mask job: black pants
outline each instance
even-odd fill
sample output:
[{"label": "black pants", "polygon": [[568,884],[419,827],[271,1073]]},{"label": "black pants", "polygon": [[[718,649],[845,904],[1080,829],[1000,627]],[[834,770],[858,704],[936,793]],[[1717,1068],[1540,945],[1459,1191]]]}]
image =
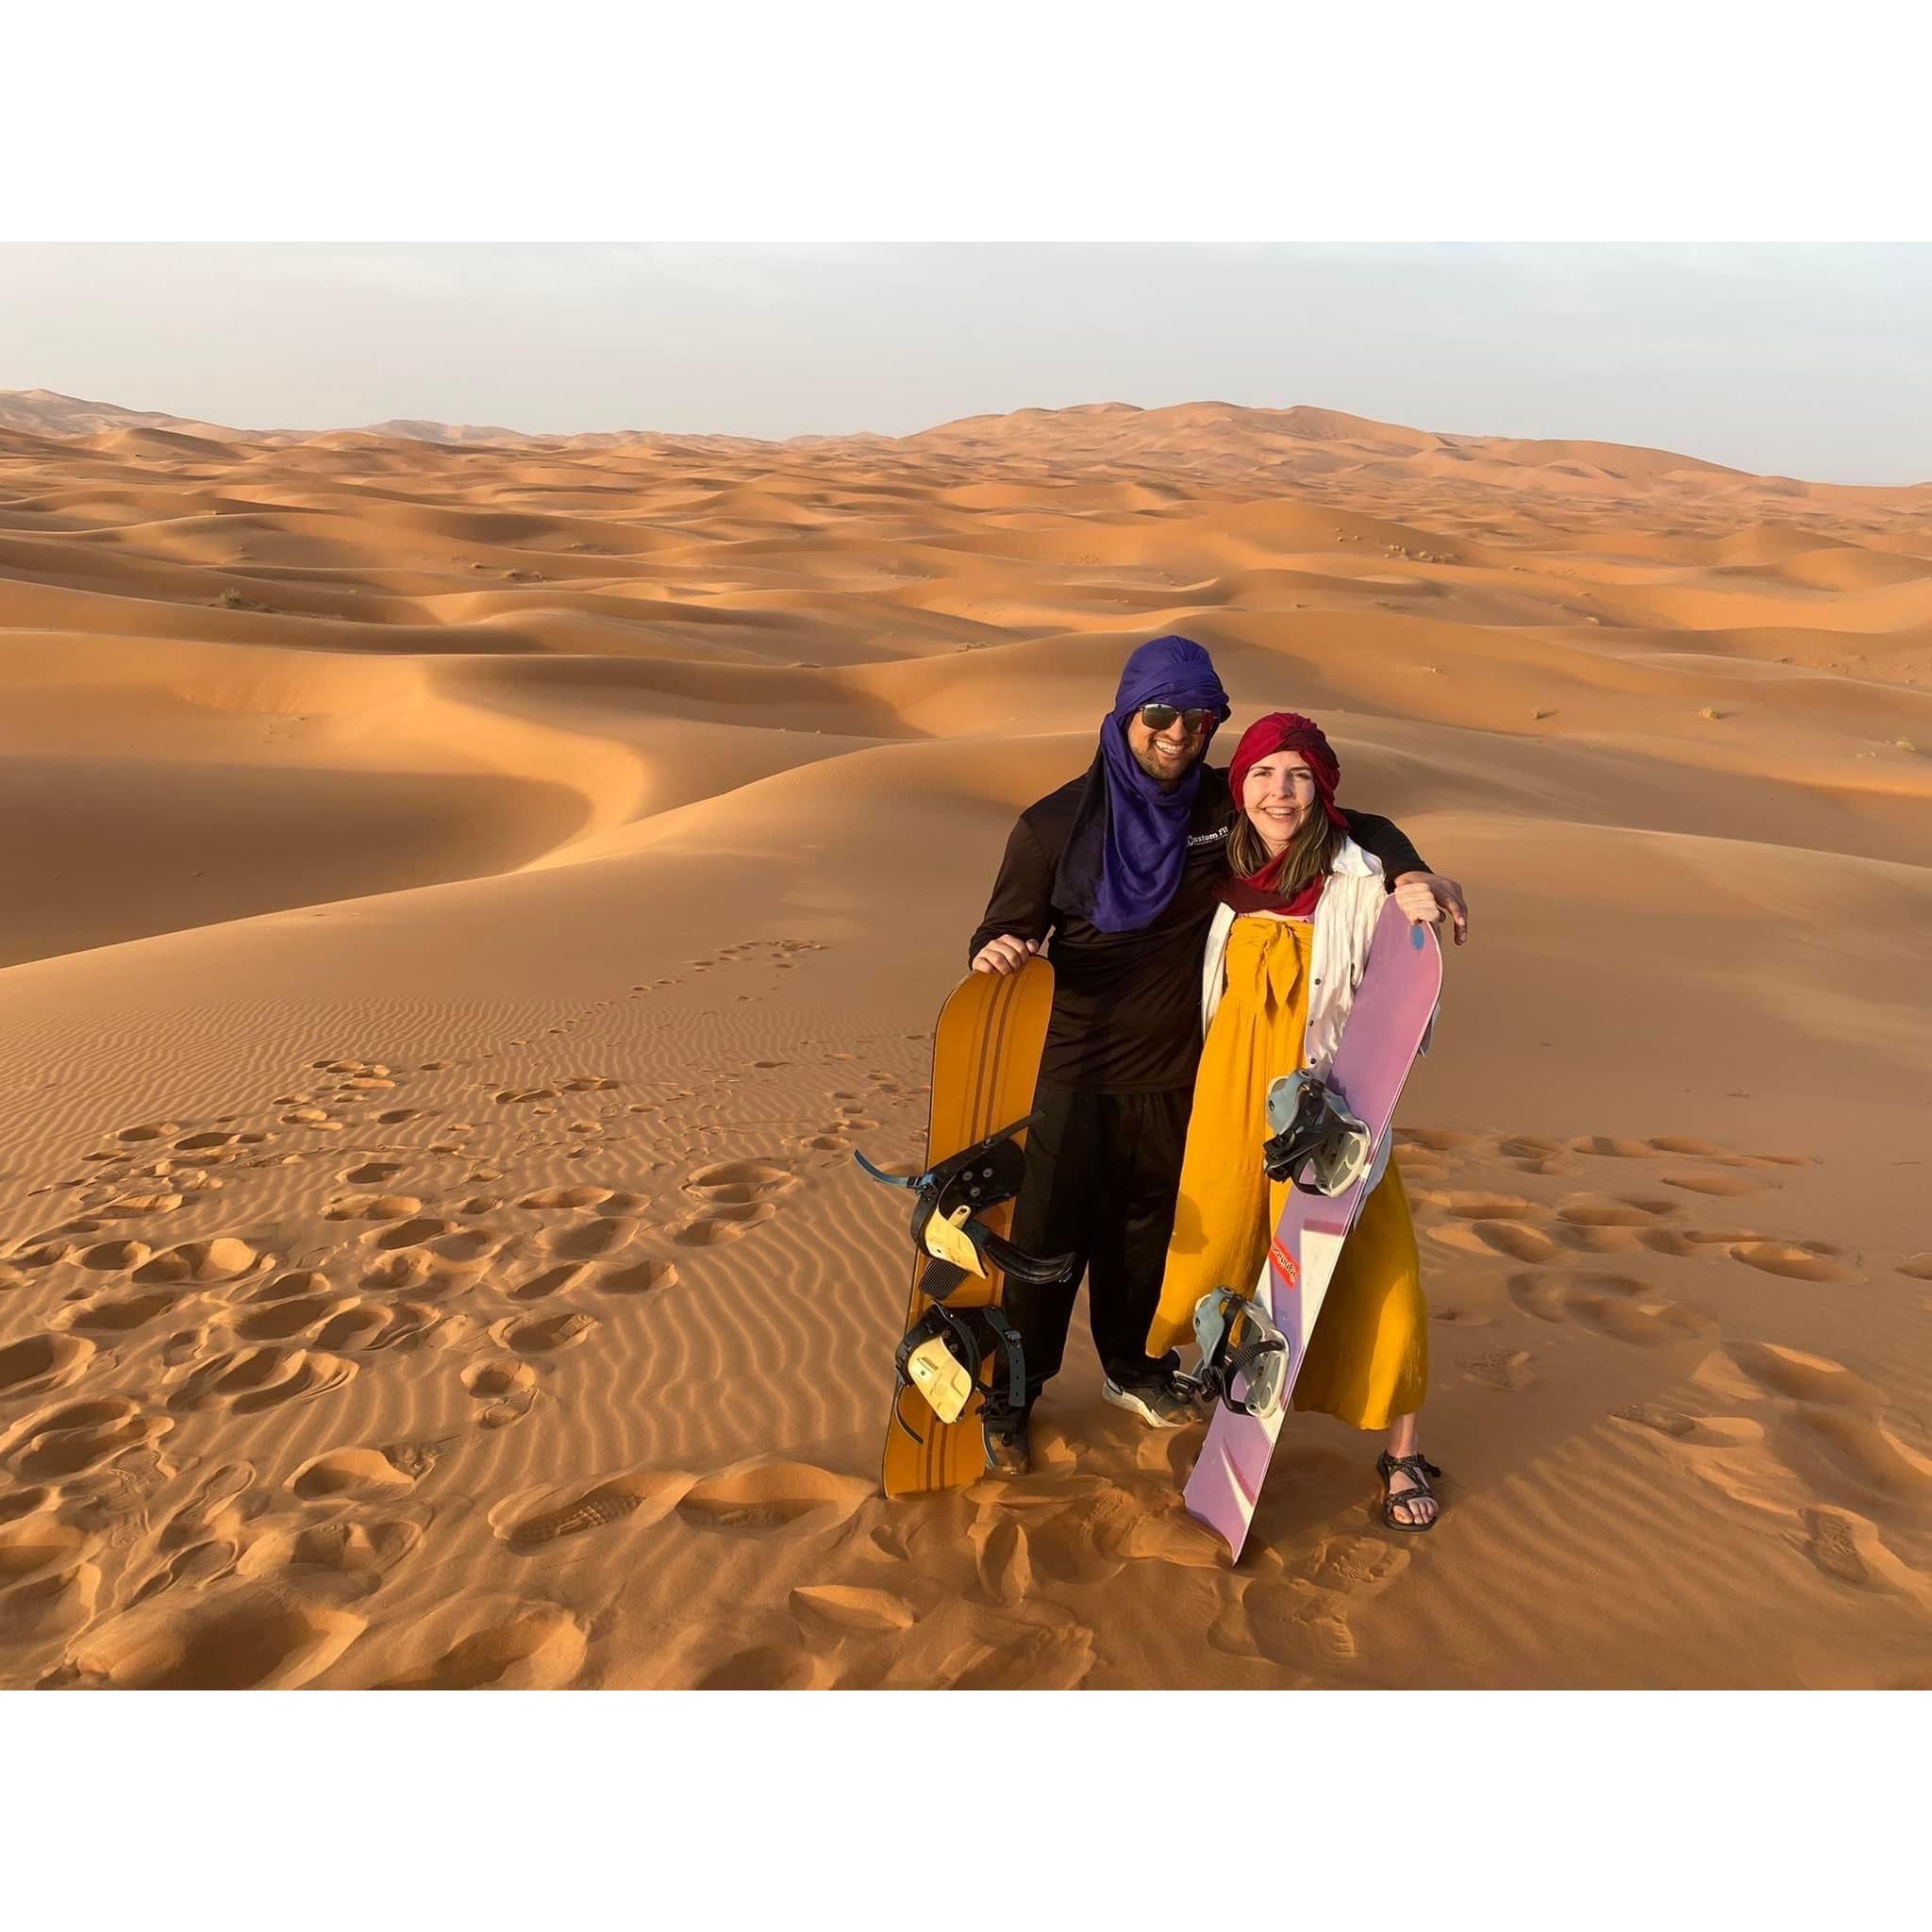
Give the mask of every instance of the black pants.
[{"label": "black pants", "polygon": [[1192,1090],[1127,1094],[1076,1091],[1040,1081],[1034,1105],[1044,1116],[1027,1131],[1025,1179],[1015,1206],[1011,1239],[1035,1255],[1074,1254],[1074,1266],[1064,1282],[1041,1287],[1008,1279],[1002,1303],[1024,1344],[1028,1403],[1059,1369],[1081,1274],[1086,1273],[1095,1351],[1113,1380],[1145,1377],[1158,1370],[1143,1347],[1157,1307],[1174,1213]]}]

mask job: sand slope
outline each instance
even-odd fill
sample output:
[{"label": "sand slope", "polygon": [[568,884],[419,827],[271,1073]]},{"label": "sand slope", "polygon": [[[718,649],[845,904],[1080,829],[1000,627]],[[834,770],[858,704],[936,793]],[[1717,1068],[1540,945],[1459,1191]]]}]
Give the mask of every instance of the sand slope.
[{"label": "sand slope", "polygon": [[[1932,895],[1932,494],[1760,479],[1669,453],[1431,434],[1312,409],[1031,410],[892,439],[525,438],[435,425],[267,437],[27,395],[0,413],[0,1683],[134,1685],[1785,1685],[1922,1683],[1932,1617],[1932,1237],[1919,1183],[1932,1063],[1920,985]],[[899,1203],[851,1164],[920,1154],[928,1038],[1016,808],[1082,768],[1126,649],[1166,628],[1209,644],[1246,720],[1290,703],[1329,724],[1352,801],[1393,813],[1473,897],[1475,940],[1451,960],[1443,1025],[1400,1116],[1436,1315],[1425,1446],[1449,1472],[1443,1524],[1425,1539],[1380,1529],[1366,1439],[1297,1418],[1237,1573],[1174,1507],[1198,1432],[1151,1435],[1103,1405],[1084,1340],[1041,1412],[1039,1474],[915,1506],[875,1495],[878,1439],[908,1252]]]}]

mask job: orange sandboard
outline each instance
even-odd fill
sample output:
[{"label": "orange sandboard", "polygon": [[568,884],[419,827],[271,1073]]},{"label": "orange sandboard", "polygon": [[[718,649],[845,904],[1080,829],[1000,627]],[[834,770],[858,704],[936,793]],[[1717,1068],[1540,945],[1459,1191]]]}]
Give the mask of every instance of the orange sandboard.
[{"label": "orange sandboard", "polygon": [[[928,1168],[1030,1112],[1053,1001],[1054,973],[1045,959],[1035,957],[1013,975],[970,973],[947,999],[935,1032],[926,1160]],[[914,1387],[897,1391],[898,1411],[923,1441],[915,1441],[896,1416],[888,1421],[881,1486],[890,1498],[963,1488],[986,1474],[985,1451],[980,1420],[983,1399],[975,1392],[956,1423],[943,1424]],[[968,1277],[947,1298],[949,1307],[1000,1306],[1005,1284],[1000,1271],[990,1269],[987,1278]],[[918,1286],[930,1257],[916,1255],[906,1327],[909,1329],[932,1305]],[[1013,1204],[1008,1201],[978,1217],[994,1234],[1008,1234]],[[993,1369],[991,1357],[981,1362],[979,1379],[986,1383]]]}]

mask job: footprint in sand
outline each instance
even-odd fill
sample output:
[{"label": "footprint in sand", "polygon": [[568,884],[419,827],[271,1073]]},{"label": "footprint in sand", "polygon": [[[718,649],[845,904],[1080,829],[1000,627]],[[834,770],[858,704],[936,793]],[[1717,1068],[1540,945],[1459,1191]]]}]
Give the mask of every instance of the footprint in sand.
[{"label": "footprint in sand", "polygon": [[1887,1405],[1883,1391],[1831,1358],[1772,1343],[1739,1342],[1727,1346],[1723,1356],[1759,1390],[1776,1396],[1806,1402],[1878,1410]]},{"label": "footprint in sand", "polygon": [[265,1578],[307,1571],[362,1580],[369,1591],[378,1587],[381,1575],[405,1558],[421,1544],[427,1522],[405,1516],[366,1523],[352,1519],[267,1530],[249,1544],[236,1563],[237,1574],[247,1578]]},{"label": "footprint in sand", "polygon": [[695,1171],[682,1185],[682,1191],[710,1205],[741,1206],[768,1200],[791,1191],[800,1185],[798,1176],[781,1166],[754,1159],[719,1164]]},{"label": "footprint in sand", "polygon": [[777,1210],[768,1203],[760,1202],[753,1205],[718,1207],[708,1214],[696,1217],[673,1235],[673,1240],[683,1246],[716,1246],[737,1240],[758,1224],[774,1217]]},{"label": "footprint in sand", "polygon": [[1513,1135],[1499,1138],[1496,1143],[1497,1152],[1525,1172],[1541,1174],[1560,1174],[1577,1171],[1578,1164],[1564,1143],[1530,1135]]},{"label": "footprint in sand", "polygon": [[1601,1255],[1636,1253],[1647,1246],[1672,1251],[1671,1230],[1658,1230],[1657,1221],[1676,1211],[1676,1204],[1667,1200],[1608,1195],[1578,1195],[1569,1197],[1556,1208],[1557,1219],[1549,1233],[1559,1247],[1574,1252]]},{"label": "footprint in sand", "polygon": [[7,1507],[0,1515],[0,1582],[16,1583],[53,1566],[61,1566],[92,1553],[98,1541],[81,1528],[64,1521],[46,1506],[55,1492],[42,1487],[12,1492],[5,1500]]},{"label": "footprint in sand", "polygon": [[197,1367],[167,1400],[169,1408],[185,1413],[211,1403],[242,1415],[255,1414],[308,1397],[323,1394],[351,1380],[358,1373],[357,1365],[330,1355],[300,1349],[286,1351],[258,1346],[218,1356]]},{"label": "footprint in sand", "polygon": [[83,1474],[126,1450],[153,1443],[175,1426],[172,1419],[145,1414],[131,1398],[110,1397],[41,1410],[21,1420],[0,1436],[0,1460],[7,1462],[20,1478],[30,1483]]},{"label": "footprint in sand", "polygon": [[1325,1538],[1299,1556],[1280,1581],[1262,1579],[1249,1585],[1237,1603],[1224,1610],[1209,1637],[1218,1646],[1240,1655],[1259,1657],[1291,1670],[1317,1670],[1353,1662],[1359,1656],[1359,1641],[1353,1624],[1357,1608],[1391,1589],[1407,1568],[1412,1553],[1383,1539],[1343,1534]]},{"label": "footprint in sand", "polygon": [[1932,1574],[1903,1558],[1884,1541],[1879,1526],[1868,1517],[1848,1509],[1820,1507],[1802,1511],[1803,1531],[1787,1539],[1824,1574],[1863,1591],[1902,1593],[1932,1608]]},{"label": "footprint in sand", "polygon": [[1548,1234],[1522,1224],[1506,1222],[1477,1222],[1471,1224],[1429,1228],[1430,1237],[1443,1245],[1466,1250],[1478,1249],[1526,1263],[1545,1264],[1564,1251]]},{"label": "footprint in sand", "polygon": [[336,1661],[366,1626],[363,1619],[341,1608],[295,1603],[278,1587],[236,1581],[180,1600],[171,1596],[119,1614],[89,1628],[69,1651],[78,1680],[126,1689],[228,1690],[291,1688],[309,1681]]},{"label": "footprint in sand", "polygon": [[96,1616],[103,1573],[95,1563],[84,1559],[51,1570],[0,1591],[0,1643],[42,1642],[67,1638],[90,1624]]},{"label": "footprint in sand", "polygon": [[509,1360],[479,1362],[463,1372],[462,1380],[465,1390],[483,1406],[477,1415],[478,1425],[486,1429],[501,1428],[522,1418],[530,1408],[536,1397],[536,1373],[528,1363]]},{"label": "footprint in sand", "polygon": [[324,1218],[331,1220],[360,1220],[377,1222],[400,1222],[421,1214],[425,1203],[419,1197],[395,1194],[364,1194],[340,1200],[324,1208]]},{"label": "footprint in sand", "polygon": [[[1756,1413],[1690,1415],[1656,1407],[1620,1411],[1622,1418],[1646,1425],[1686,1470],[1711,1483],[1731,1500],[1787,1522],[1807,1500],[1882,1521],[1899,1513],[1916,1524],[1932,1500],[1932,1440],[1913,1417],[1886,1407],[1884,1392],[1832,1358],[1769,1343],[1736,1343],[1714,1353],[1696,1370],[1694,1380],[1713,1393]],[[1917,1571],[1899,1573],[1932,1585]]]},{"label": "footprint in sand", "polygon": [[[441,1341],[444,1330],[462,1332],[463,1318],[446,1316],[432,1301],[405,1299],[385,1303],[356,1299],[323,1324],[312,1338],[319,1347],[362,1354],[395,1348],[410,1348],[427,1341]],[[425,1291],[436,1294],[448,1285],[444,1277],[432,1277]]]},{"label": "footprint in sand", "polygon": [[1856,1274],[1832,1258],[1841,1252],[1827,1243],[1815,1241],[1787,1242],[1766,1240],[1745,1240],[1729,1246],[1730,1257],[1755,1269],[1785,1278],[1823,1284],[1846,1284],[1858,1278]]},{"label": "footprint in sand", "polygon": [[142,1266],[151,1258],[154,1251],[147,1243],[137,1240],[118,1240],[100,1243],[80,1251],[75,1257],[81,1266],[99,1272],[129,1272]]},{"label": "footprint in sand", "polygon": [[555,1486],[515,1496],[491,1507],[488,1519],[496,1538],[515,1548],[532,1549],[632,1518],[640,1527],[666,1517],[691,1485],[691,1476],[680,1471],[633,1473],[608,1478],[590,1485]]},{"label": "footprint in sand", "polygon": [[1684,1191],[1712,1197],[1737,1197],[1764,1191],[1767,1183],[1739,1174],[1709,1172],[1679,1171],[1660,1174],[1658,1178],[1665,1184]]},{"label": "footprint in sand", "polygon": [[794,1587],[789,1597],[789,1607],[802,1622],[819,1624],[831,1633],[891,1633],[908,1629],[919,1616],[911,1602],[892,1591],[858,1586],[818,1585]]},{"label": "footprint in sand", "polygon": [[0,1492],[0,1525],[10,1524],[25,1516],[39,1512],[55,1501],[55,1491],[46,1486],[34,1486]]},{"label": "footprint in sand", "polygon": [[588,1647],[588,1635],[582,1624],[568,1612],[552,1605],[519,1608],[466,1637],[432,1661],[381,1680],[375,1688],[388,1690],[554,1689],[566,1688],[581,1673]]},{"label": "footprint in sand", "polygon": [[[52,1237],[39,1235],[18,1243],[10,1253],[10,1259],[17,1269],[35,1270],[53,1267],[76,1258],[81,1251],[77,1241],[63,1236]],[[85,1232],[98,1231],[98,1223],[86,1227]]]},{"label": "footprint in sand", "polygon": [[1030,1514],[1027,1519],[1030,1562],[1036,1575],[1062,1585],[1088,1586],[1108,1582],[1124,1567],[1137,1535],[1150,1514],[1164,1513],[1173,1496],[1165,1484],[1124,1487],[1109,1484],[1062,1508]]},{"label": "footprint in sand", "polygon": [[1528,1350],[1495,1348],[1461,1359],[1460,1365],[1473,1379],[1491,1387],[1506,1391],[1515,1391],[1531,1385],[1537,1378],[1530,1365],[1534,1357]]},{"label": "footprint in sand", "polygon": [[1483,1222],[1523,1222],[1536,1218],[1539,1212],[1534,1204],[1519,1196],[1472,1191],[1450,1191],[1417,1189],[1414,1195],[1416,1202],[1441,1208],[1461,1219]]},{"label": "footprint in sand", "polygon": [[1790,1407],[1772,1426],[1772,1441],[1784,1461],[1824,1500],[1861,1503],[1881,1514],[1905,1506],[1916,1522],[1932,1500],[1932,1441],[1912,1419],[1898,1411],[1878,1412],[1866,1408],[1801,1404]]},{"label": "footprint in sand", "polygon": [[[130,1608],[148,1603],[167,1591],[184,1588],[201,1589],[234,1573],[240,1554],[240,1545],[229,1538],[213,1538],[192,1544],[158,1565],[149,1566],[125,1600]],[[130,1578],[137,1573],[131,1565],[128,1574]]]},{"label": "footprint in sand", "polygon": [[352,1500],[380,1500],[410,1490],[435,1458],[431,1452],[423,1467],[413,1469],[405,1465],[423,1460],[420,1445],[409,1445],[399,1459],[394,1448],[349,1447],[328,1451],[305,1462],[289,1479],[287,1487],[306,1502],[341,1498]]},{"label": "footprint in sand", "polygon": [[1575,1153],[1611,1158],[1642,1159],[1650,1158],[1655,1150],[1646,1142],[1603,1135],[1590,1135],[1573,1138],[1564,1142],[1566,1148]]},{"label": "footprint in sand", "polygon": [[675,1286],[678,1279],[677,1268],[672,1261],[645,1260],[605,1274],[597,1284],[604,1292],[623,1295],[648,1293]]},{"label": "footprint in sand", "polygon": [[975,1570],[979,1593],[990,1604],[1010,1607],[1032,1594],[1034,1575],[1028,1537],[1023,1524],[1011,1516],[984,1517],[974,1535]]},{"label": "footprint in sand", "polygon": [[277,1137],[266,1131],[219,1133],[208,1131],[185,1136],[173,1143],[174,1152],[194,1155],[197,1164],[204,1166],[244,1158],[248,1149],[266,1143]]},{"label": "footprint in sand", "polygon": [[494,1345],[524,1355],[545,1354],[582,1343],[600,1325],[596,1318],[578,1310],[550,1315],[533,1315],[507,1318],[492,1324],[487,1332]]},{"label": "footprint in sand", "polygon": [[1558,1219],[1573,1225],[1592,1228],[1626,1228],[1644,1227],[1677,1211],[1677,1203],[1666,1198],[1623,1196],[1596,1193],[1579,1193],[1564,1197],[1556,1209]]},{"label": "footprint in sand", "polygon": [[583,1282],[590,1273],[589,1264],[584,1262],[567,1262],[549,1267],[508,1290],[510,1297],[521,1302],[536,1301],[566,1291]]},{"label": "footprint in sand", "polygon": [[395,1219],[385,1218],[387,1224],[368,1230],[358,1238],[366,1245],[384,1251],[424,1248],[432,1242],[452,1236],[460,1237],[471,1254],[475,1254],[475,1238],[480,1234],[488,1240],[488,1231],[463,1228],[459,1224],[440,1216],[416,1214],[412,1208],[407,1218]]},{"label": "footprint in sand", "polygon": [[96,1297],[70,1306],[55,1317],[57,1325],[102,1336],[128,1335],[172,1308],[183,1297],[178,1292],[163,1291],[142,1295]]},{"label": "footprint in sand", "polygon": [[830,1668],[825,1660],[797,1646],[782,1644],[748,1646],[709,1666],[693,1682],[692,1689],[714,1690],[777,1690],[817,1689],[829,1683]]},{"label": "footprint in sand", "polygon": [[1397,1129],[1395,1136],[1398,1150],[1411,1148],[1440,1155],[1453,1155],[1479,1145],[1483,1138],[1478,1134],[1457,1130],[1414,1127]]},{"label": "footprint in sand", "polygon": [[329,1291],[325,1280],[323,1294],[283,1294],[232,1320],[234,1332],[242,1341],[256,1342],[285,1341],[311,1329],[350,1304],[350,1299]]},{"label": "footprint in sand", "polygon": [[957,1690],[1024,1689],[1029,1690],[1072,1690],[1081,1685],[1096,1662],[1094,1633],[1061,1607],[1034,1600],[1015,1607],[1004,1621],[1012,1635],[1000,1634],[994,1641],[974,1640],[943,1660],[935,1674],[936,1683]]},{"label": "footprint in sand", "polygon": [[222,1236],[158,1251],[133,1271],[132,1280],[143,1286],[188,1285],[202,1287],[238,1282],[274,1268],[277,1257],[235,1236]]},{"label": "footprint in sand", "polygon": [[522,1196],[516,1204],[521,1208],[545,1210],[576,1209],[602,1206],[614,1198],[612,1191],[592,1185],[578,1185],[570,1187],[542,1189]]},{"label": "footprint in sand", "polygon": [[235,1534],[248,1518],[265,1506],[266,1499],[252,1491],[256,1475],[254,1465],[244,1461],[220,1465],[202,1479],[187,1500],[172,1515],[157,1536],[158,1547],[164,1551],[179,1550],[210,1537]]},{"label": "footprint in sand", "polygon": [[625,1216],[597,1216],[543,1230],[537,1244],[548,1253],[572,1261],[586,1262],[603,1259],[629,1244],[639,1232],[636,1221]]},{"label": "footprint in sand", "polygon": [[676,1504],[677,1514],[687,1523],[707,1530],[756,1534],[815,1532],[846,1521],[875,1491],[871,1481],[841,1475],[814,1465],[777,1461],[731,1469],[691,1484]]},{"label": "footprint in sand", "polygon": [[426,1289],[434,1292],[449,1285],[451,1277],[441,1275],[431,1256],[420,1251],[384,1255],[370,1266],[359,1278],[359,1286],[372,1291],[388,1291]]},{"label": "footprint in sand", "polygon": [[1662,1295],[1654,1285],[1640,1278],[1609,1274],[1512,1274],[1507,1288],[1517,1307],[1537,1319],[1553,1324],[1573,1324],[1627,1344],[1649,1346],[1715,1338],[1719,1328],[1709,1317]]},{"label": "footprint in sand", "polygon": [[1675,1441],[1709,1447],[1734,1447],[1742,1442],[1761,1442],[1764,1432],[1760,1425],[1735,1419],[1699,1417],[1660,1403],[1639,1403],[1611,1411],[1613,1419],[1640,1426]]},{"label": "footprint in sand", "polygon": [[10,1400],[23,1395],[46,1395],[63,1388],[86,1371],[94,1351],[94,1344],[80,1335],[28,1335],[0,1350],[0,1396]]},{"label": "footprint in sand", "polygon": [[[200,1176],[200,1184],[191,1191],[183,1187],[180,1191],[139,1192],[112,1197],[91,1204],[91,1212],[99,1219],[92,1224],[77,1224],[69,1232],[91,1232],[103,1221],[145,1219],[177,1212],[188,1204],[189,1193],[204,1194],[219,1187],[221,1183]],[[171,1174],[170,1179],[187,1182],[187,1174]]]}]

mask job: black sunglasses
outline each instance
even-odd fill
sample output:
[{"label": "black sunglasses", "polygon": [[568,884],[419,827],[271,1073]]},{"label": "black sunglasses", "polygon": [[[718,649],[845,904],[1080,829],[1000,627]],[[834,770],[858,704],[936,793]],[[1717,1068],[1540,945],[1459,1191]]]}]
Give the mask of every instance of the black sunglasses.
[{"label": "black sunglasses", "polygon": [[1178,718],[1189,735],[1198,733],[1209,724],[1219,722],[1219,712],[1208,708],[1192,708],[1181,709],[1164,703],[1153,702],[1140,706],[1138,714],[1141,722],[1151,730],[1158,732],[1171,727]]}]

